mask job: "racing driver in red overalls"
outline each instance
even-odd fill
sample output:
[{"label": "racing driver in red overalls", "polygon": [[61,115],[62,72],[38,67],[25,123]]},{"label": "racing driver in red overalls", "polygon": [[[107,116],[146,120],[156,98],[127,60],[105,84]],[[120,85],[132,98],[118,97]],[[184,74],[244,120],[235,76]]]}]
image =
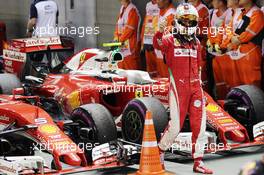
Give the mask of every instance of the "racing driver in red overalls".
[{"label": "racing driver in red overalls", "polygon": [[190,123],[192,131],[192,154],[194,161],[193,171],[198,173],[207,174],[212,174],[213,172],[204,166],[202,160],[206,139],[205,131],[206,127],[206,119],[205,102],[203,92],[201,85],[200,73],[201,71],[200,65],[201,55],[201,48],[199,40],[196,38],[195,33],[197,29],[199,16],[197,11],[194,6],[184,3],[179,5],[176,11],[174,31],[168,31],[161,23],[159,27],[160,31],[156,33],[153,44],[155,48],[161,50],[165,57],[165,61],[169,68],[170,78],[170,85],[169,98],[171,119],[168,126],[163,135],[159,144],[159,147],[162,152],[170,149],[184,123],[187,113],[189,113]]}]

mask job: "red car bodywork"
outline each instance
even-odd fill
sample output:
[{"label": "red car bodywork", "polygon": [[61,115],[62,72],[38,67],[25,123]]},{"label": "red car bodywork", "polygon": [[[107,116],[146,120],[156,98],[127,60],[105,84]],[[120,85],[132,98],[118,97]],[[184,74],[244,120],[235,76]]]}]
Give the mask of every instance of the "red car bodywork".
[{"label": "red car bodywork", "polygon": [[[23,100],[30,99],[38,99],[38,97],[34,96],[6,95],[0,95],[0,126],[6,126],[14,122],[16,123],[15,127],[19,128],[28,125],[33,125],[37,126],[37,128],[26,131],[26,135],[31,138],[35,142],[45,147],[47,151],[53,155],[54,162],[58,170],[46,170],[47,174],[56,174],[69,173],[89,171],[101,169],[108,169],[126,166],[122,163],[118,162],[117,158],[113,157],[108,157],[110,158],[104,160],[100,160],[100,162],[95,162],[94,161],[92,165],[88,165],[86,159],[84,152],[56,125],[51,117],[43,110],[37,106],[25,103]],[[71,167],[63,170],[60,160],[61,161],[62,160]]]},{"label": "red car bodywork", "polygon": [[[74,142],[67,136],[61,130],[54,122],[50,115],[40,108],[39,107],[30,105],[20,101],[22,98],[19,96],[15,97],[15,96],[0,95],[0,116],[5,116],[0,118],[0,125],[7,125],[11,123],[16,122],[16,127],[22,127],[26,125],[30,125],[34,124],[38,127],[36,129],[27,131],[27,134],[38,141],[40,143],[44,145],[49,147],[48,151],[52,153],[55,161],[61,170],[61,168],[59,161],[61,156],[69,165],[77,166],[84,165],[88,164],[87,163],[84,154]],[[75,146],[76,150],[72,150],[62,149],[64,145],[71,145]],[[31,97],[25,97],[28,99]],[[62,145],[61,149],[59,145]]]},{"label": "red car bodywork", "polygon": [[224,144],[220,146],[222,147],[215,148],[211,148],[206,150],[208,153],[212,152],[221,151],[225,151],[233,149],[243,148],[244,147],[259,146],[264,145],[264,139],[263,135],[254,139],[254,141],[251,141],[246,128],[242,125],[234,118],[225,111],[223,106],[219,105],[222,103],[216,103],[206,92],[207,105],[206,103],[207,119],[207,125],[213,128],[217,132],[219,140]]},{"label": "red car bodywork", "polygon": [[[36,89],[35,93],[47,97],[53,97],[62,104],[63,108],[67,113],[71,113],[73,109],[74,109],[84,104],[95,103],[103,104],[114,116],[118,116],[122,114],[124,108],[129,101],[135,98],[152,95],[158,95],[161,97],[166,97],[167,93],[167,86],[166,82],[156,84],[159,89],[164,91],[155,93],[149,85],[140,85],[114,84],[109,81],[103,81],[88,75],[76,74],[63,74],[59,75],[48,75],[43,84],[40,88]],[[160,100],[167,104],[167,100],[164,98]],[[122,91],[118,92],[118,89],[122,89]],[[107,98],[111,96],[111,99],[107,99]]]}]

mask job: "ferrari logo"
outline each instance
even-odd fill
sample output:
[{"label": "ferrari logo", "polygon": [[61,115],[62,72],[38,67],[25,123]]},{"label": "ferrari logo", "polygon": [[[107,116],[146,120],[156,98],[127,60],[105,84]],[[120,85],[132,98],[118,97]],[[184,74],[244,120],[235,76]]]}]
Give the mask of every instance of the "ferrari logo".
[{"label": "ferrari logo", "polygon": [[135,97],[138,98],[144,97],[143,96],[143,92],[141,91],[136,91],[135,93]]},{"label": "ferrari logo", "polygon": [[80,64],[83,64],[85,60],[86,56],[86,53],[83,53],[80,58]]}]

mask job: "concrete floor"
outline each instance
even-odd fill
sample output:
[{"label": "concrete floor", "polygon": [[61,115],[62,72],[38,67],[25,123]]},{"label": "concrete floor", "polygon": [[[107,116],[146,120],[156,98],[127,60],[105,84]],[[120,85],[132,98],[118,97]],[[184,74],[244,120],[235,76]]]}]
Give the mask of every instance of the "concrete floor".
[{"label": "concrete floor", "polygon": [[[205,158],[205,162],[207,166],[211,168],[214,172],[214,175],[238,175],[239,172],[241,167],[250,161],[253,160],[261,159],[262,155],[262,153],[258,152],[259,153],[244,154],[240,153],[233,155],[233,154],[225,156],[215,155],[206,156]],[[191,175],[196,174],[192,172],[192,161],[188,160],[187,160],[180,163],[176,161],[167,161],[165,162],[166,170],[171,172],[177,175]],[[106,173],[96,172],[90,172],[86,174],[90,175],[104,175],[108,174],[123,175],[135,172],[138,168],[138,166],[133,166],[129,168],[125,168],[122,172],[112,172]]]},{"label": "concrete floor", "polygon": [[[244,151],[240,151],[224,153],[224,155],[218,155],[214,154],[206,155],[204,159],[205,164],[214,171],[214,175],[238,175],[241,167],[247,163],[254,160],[259,160],[264,154],[264,148],[256,150],[252,147],[251,150]],[[167,170],[177,175],[193,175],[192,168],[192,160],[188,158],[170,154],[166,154],[165,159],[166,159],[165,164]],[[108,172],[104,172],[94,171],[86,172],[85,175],[124,175],[136,172],[138,168],[138,164],[133,166],[127,167],[117,170]],[[49,164],[52,156],[45,155],[46,163]],[[85,173],[79,173],[78,175],[82,175]]]}]

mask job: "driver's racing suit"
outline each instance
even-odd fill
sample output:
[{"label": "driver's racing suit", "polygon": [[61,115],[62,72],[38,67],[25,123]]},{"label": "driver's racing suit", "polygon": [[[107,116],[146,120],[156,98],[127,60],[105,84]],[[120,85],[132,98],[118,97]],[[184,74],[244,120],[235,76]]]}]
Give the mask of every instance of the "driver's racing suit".
[{"label": "driver's racing suit", "polygon": [[168,65],[170,74],[170,88],[169,95],[170,113],[171,119],[169,124],[162,137],[159,145],[160,149],[164,151],[169,149],[172,145],[184,123],[187,113],[190,113],[190,124],[192,131],[192,148],[193,158],[197,160],[203,157],[205,138],[206,118],[205,103],[203,99],[203,92],[201,87],[199,70],[201,59],[201,48],[199,40],[193,36],[185,36],[177,34],[171,35],[173,34],[164,35],[158,31],[154,37],[154,47],[162,51],[166,58],[166,64]]}]

